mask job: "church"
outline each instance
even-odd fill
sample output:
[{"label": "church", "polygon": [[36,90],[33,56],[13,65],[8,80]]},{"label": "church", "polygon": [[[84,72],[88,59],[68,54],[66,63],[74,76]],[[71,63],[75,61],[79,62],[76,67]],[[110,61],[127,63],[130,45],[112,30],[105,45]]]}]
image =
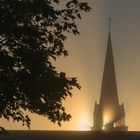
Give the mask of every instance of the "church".
[{"label": "church", "polygon": [[125,111],[123,103],[119,105],[119,101],[117,87],[115,71],[113,53],[111,39],[110,26],[110,22],[109,25],[109,31],[108,38],[106,55],[104,68],[101,90],[99,105],[96,101],[95,103],[94,114],[93,113],[94,118],[93,123],[94,123],[92,128],[90,128],[94,131],[108,130],[111,131],[127,131],[128,129],[128,128],[125,124]]}]

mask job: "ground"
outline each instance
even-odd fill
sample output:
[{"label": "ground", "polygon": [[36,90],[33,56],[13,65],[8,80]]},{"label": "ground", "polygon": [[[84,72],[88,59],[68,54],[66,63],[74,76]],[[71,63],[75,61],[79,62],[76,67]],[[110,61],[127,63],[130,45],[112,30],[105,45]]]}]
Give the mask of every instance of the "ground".
[{"label": "ground", "polygon": [[26,140],[30,139],[35,140],[140,140],[140,132],[134,132],[130,131],[126,132],[109,132],[105,131],[101,132],[83,131],[9,131],[10,135],[11,136],[4,136],[0,135],[0,140]]}]

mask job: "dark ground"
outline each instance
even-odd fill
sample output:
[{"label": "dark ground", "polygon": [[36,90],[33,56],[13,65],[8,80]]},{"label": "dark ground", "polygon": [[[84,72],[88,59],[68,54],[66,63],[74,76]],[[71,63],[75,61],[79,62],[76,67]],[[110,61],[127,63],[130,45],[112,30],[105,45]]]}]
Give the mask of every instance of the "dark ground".
[{"label": "dark ground", "polygon": [[129,131],[127,132],[108,132],[106,131],[102,132],[84,131],[9,131],[10,135],[11,136],[4,136],[0,135],[0,140],[140,140],[140,132]]}]

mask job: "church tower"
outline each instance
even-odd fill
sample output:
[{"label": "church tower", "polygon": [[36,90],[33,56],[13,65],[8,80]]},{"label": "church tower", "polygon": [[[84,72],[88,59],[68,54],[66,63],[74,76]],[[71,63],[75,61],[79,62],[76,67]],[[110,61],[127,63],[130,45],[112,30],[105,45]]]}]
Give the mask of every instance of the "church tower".
[{"label": "church tower", "polygon": [[95,103],[94,114],[94,124],[92,128],[92,130],[102,130],[119,131],[127,131],[129,127],[125,126],[125,114],[124,105],[122,104],[120,105],[119,103],[117,87],[115,71],[113,53],[111,40],[110,25],[110,18],[109,20],[109,30],[107,47],[105,63],[104,68],[103,77],[102,82],[100,100],[98,105],[96,101]]}]

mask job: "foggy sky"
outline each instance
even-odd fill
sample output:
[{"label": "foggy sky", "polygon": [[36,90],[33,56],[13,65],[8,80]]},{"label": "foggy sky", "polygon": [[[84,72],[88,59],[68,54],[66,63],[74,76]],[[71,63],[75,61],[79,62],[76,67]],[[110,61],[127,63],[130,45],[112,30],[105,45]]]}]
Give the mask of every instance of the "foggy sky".
[{"label": "foggy sky", "polygon": [[[79,28],[80,32],[80,36],[75,37],[70,35],[68,42],[67,40],[65,44],[69,51],[69,57],[65,58],[60,58],[57,63],[57,69],[67,72],[69,76],[76,76],[78,80],[82,87],[81,91],[77,90],[73,90],[73,97],[67,99],[64,103],[67,111],[73,116],[71,121],[63,124],[61,128],[49,122],[46,118],[32,115],[32,122],[31,129],[58,130],[90,130],[90,128],[93,124],[93,113],[95,100],[99,101],[103,71],[104,64],[105,58],[105,54],[107,45],[108,29],[108,18],[111,17],[112,19],[111,28],[112,44],[114,56],[116,75],[118,90],[119,97],[119,101],[124,103],[126,114],[126,125],[128,125],[130,130],[140,130],[140,112],[139,108],[140,104],[140,44],[140,0],[87,0],[92,9],[90,13],[86,14],[81,21],[78,21]],[[8,129],[28,129],[20,124],[14,123],[8,123],[4,120],[2,120],[1,125]]]}]

